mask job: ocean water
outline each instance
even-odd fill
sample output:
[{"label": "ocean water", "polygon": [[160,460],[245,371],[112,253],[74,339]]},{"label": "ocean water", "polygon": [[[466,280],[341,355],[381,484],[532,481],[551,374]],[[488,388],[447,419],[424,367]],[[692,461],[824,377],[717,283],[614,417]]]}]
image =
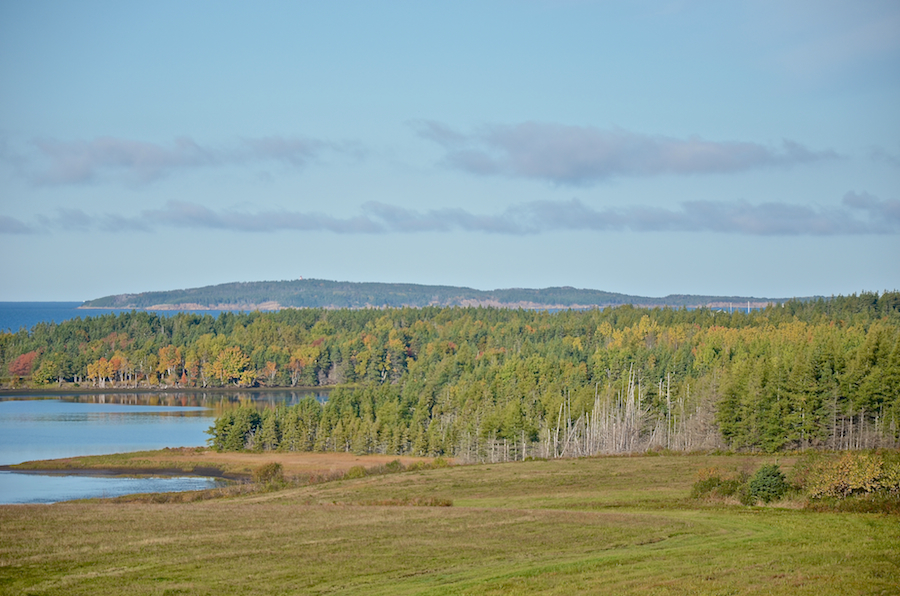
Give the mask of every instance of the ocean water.
[{"label": "ocean water", "polygon": [[[111,313],[128,312],[128,309],[78,309],[82,302],[0,302],[0,332],[7,331],[16,332],[22,329],[29,329],[39,322],[51,322],[60,323],[70,319],[91,317]],[[179,312],[189,312],[199,314],[209,314],[215,318],[225,310],[196,310],[182,311],[160,310],[151,312],[164,316],[172,316]]]},{"label": "ocean water", "polygon": [[23,328],[28,329],[41,322],[54,322],[58,323],[75,318],[83,318],[89,313],[117,312],[112,309],[106,310],[77,310],[82,302],[0,302],[0,332],[5,331],[16,332]]}]

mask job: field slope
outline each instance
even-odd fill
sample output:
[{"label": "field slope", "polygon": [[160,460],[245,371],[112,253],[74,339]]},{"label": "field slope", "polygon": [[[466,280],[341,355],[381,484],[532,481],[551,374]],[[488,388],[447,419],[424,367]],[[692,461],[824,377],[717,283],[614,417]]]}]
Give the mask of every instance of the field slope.
[{"label": "field slope", "polygon": [[[896,516],[821,513],[776,507],[756,508],[691,500],[688,493],[698,470],[710,466],[733,470],[752,470],[774,458],[734,456],[665,456],[542,461],[453,467],[362,478],[214,500],[177,503],[92,502],[0,507],[0,592],[7,594],[794,594],[895,594],[900,583],[900,525]],[[403,503],[426,502],[429,498],[452,499],[453,507],[414,507]],[[792,460],[782,457],[779,463],[788,470]]]}]

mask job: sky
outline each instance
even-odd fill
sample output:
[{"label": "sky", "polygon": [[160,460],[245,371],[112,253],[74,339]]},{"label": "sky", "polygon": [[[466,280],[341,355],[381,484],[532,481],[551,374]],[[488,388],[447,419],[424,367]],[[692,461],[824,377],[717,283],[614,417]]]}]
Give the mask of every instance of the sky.
[{"label": "sky", "polygon": [[900,289],[900,2],[890,1],[463,0],[445,1],[84,1],[7,0],[0,10],[0,301],[86,300],[112,294],[197,287],[227,282],[317,278],[341,281],[440,284],[484,289],[571,286],[647,296],[678,294],[772,297],[831,295]]}]

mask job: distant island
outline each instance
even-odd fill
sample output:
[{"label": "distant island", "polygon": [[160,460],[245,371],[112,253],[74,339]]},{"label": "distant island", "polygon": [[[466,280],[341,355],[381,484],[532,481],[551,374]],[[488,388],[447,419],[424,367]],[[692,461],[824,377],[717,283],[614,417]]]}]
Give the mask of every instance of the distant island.
[{"label": "distant island", "polygon": [[288,308],[360,309],[371,308],[446,306],[476,306],[536,309],[582,309],[629,305],[645,307],[732,308],[745,307],[762,308],[768,305],[786,302],[788,298],[767,298],[739,296],[670,295],[663,297],[646,297],[571,287],[555,287],[540,289],[513,288],[484,291],[463,287],[395,283],[343,282],[314,279],[300,279],[285,281],[238,282],[188,289],[113,295],[86,301],[80,308],[109,308],[157,310],[276,310]]}]

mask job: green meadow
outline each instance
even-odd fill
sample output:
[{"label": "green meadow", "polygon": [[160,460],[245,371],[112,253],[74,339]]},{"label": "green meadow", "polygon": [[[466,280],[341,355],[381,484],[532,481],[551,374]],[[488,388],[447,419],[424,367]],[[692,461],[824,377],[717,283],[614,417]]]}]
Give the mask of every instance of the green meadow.
[{"label": "green meadow", "polygon": [[821,512],[807,509],[799,496],[764,506],[748,507],[727,499],[691,499],[691,487],[703,469],[751,473],[766,463],[778,463],[790,478],[794,460],[788,456],[667,455],[550,460],[423,469],[301,486],[273,487],[221,497],[157,503],[152,497],[0,507],[0,591],[4,594],[211,594],[791,594],[897,594],[900,590],[900,516],[880,513]]}]

